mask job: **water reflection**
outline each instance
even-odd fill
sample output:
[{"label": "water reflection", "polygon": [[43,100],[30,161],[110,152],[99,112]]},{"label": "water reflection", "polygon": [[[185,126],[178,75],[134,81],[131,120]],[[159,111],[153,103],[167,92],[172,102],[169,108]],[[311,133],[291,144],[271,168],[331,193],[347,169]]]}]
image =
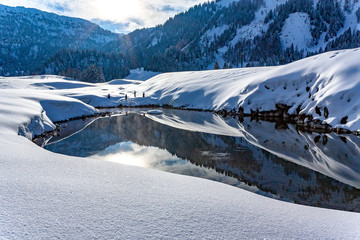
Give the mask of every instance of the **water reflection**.
[{"label": "water reflection", "polygon": [[91,156],[106,160],[145,167],[149,167],[171,172],[210,179],[245,188],[285,200],[308,205],[355,211],[360,211],[360,190],[354,187],[359,187],[359,139],[353,136],[346,136],[346,141],[335,134],[322,135],[309,133],[297,132],[295,128],[290,126],[282,130],[275,130],[275,123],[247,121],[240,123],[233,119],[224,119],[210,113],[204,113],[180,111],[164,111],[164,115],[143,117],[142,115],[134,114],[97,120],[80,132],[62,141],[46,146],[49,150],[69,155],[86,157]]},{"label": "water reflection", "polygon": [[106,149],[96,154],[91,156],[92,158],[129,165],[141,167],[151,168],[184,175],[193,176],[216,181],[239,187],[246,188],[254,192],[260,192],[256,187],[248,187],[243,183],[237,179],[217,172],[215,170],[195,165],[188,161],[180,158],[175,155],[170,154],[167,150],[156,147],[151,147],[141,146],[130,141],[128,142],[122,142],[106,148]]}]

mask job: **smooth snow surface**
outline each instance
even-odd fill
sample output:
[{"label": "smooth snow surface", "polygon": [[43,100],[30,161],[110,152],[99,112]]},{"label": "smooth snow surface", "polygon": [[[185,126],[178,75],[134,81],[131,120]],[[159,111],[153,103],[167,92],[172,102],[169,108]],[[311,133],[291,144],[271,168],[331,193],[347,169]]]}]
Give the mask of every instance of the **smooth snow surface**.
[{"label": "smooth snow surface", "polygon": [[286,239],[290,238],[315,239],[355,239],[360,237],[360,230],[358,226],[360,214],[329,210],[302,206],[270,199],[239,189],[219,183],[152,170],[127,166],[119,164],[93,160],[67,157],[51,153],[39,148],[24,138],[12,135],[3,136],[0,141],[1,152],[0,159],[1,164],[0,173],[2,177],[0,181],[0,237],[14,239],[50,239],[54,238],[71,239],[97,238],[106,239],[137,239],[141,238],[158,239],[226,239],[251,238]]},{"label": "smooth snow surface", "polygon": [[[0,239],[143,239],[265,239],[360,239],[360,214],[301,206],[270,199],[239,189],[215,182],[97,160],[68,157],[52,153],[38,147],[24,137],[18,136],[18,132],[30,138],[37,134],[55,128],[53,122],[77,116],[90,115],[99,112],[92,106],[106,106],[152,104],[170,104],[178,106],[209,109],[234,108],[241,106],[247,111],[258,108],[262,110],[274,109],[275,103],[280,102],[295,106],[290,111],[301,105],[304,113],[314,114],[314,106],[328,107],[330,114],[327,121],[334,126],[341,126],[356,130],[360,129],[359,114],[360,69],[358,65],[360,56],[358,49],[326,53],[281,67],[238,69],[215,71],[172,73],[161,74],[141,83],[118,80],[102,84],[83,83],[54,76],[38,76],[18,78],[0,78]],[[348,116],[348,123],[343,125],[338,123],[343,116]],[[218,132],[225,130],[214,124]],[[275,145],[266,148],[274,149]]]},{"label": "smooth snow surface", "polygon": [[162,113],[164,112],[159,109],[154,109],[156,110],[151,110],[147,111],[147,114],[153,115],[164,114]]},{"label": "smooth snow surface", "polygon": [[[146,92],[146,96],[152,96],[147,99],[136,99],[133,104],[143,104],[147,103],[168,104],[177,107],[184,107],[216,110],[220,109],[237,110],[241,105],[247,114],[252,110],[266,111],[275,109],[275,103],[282,103],[291,106],[289,113],[295,113],[298,106],[302,109],[301,113],[311,114],[317,119],[323,120],[334,127],[340,127],[352,130],[360,130],[360,97],[358,93],[360,89],[360,54],[359,49],[330,52],[304,59],[287,65],[274,67],[251,68],[190,72],[168,73],[158,75],[139,85],[134,86],[128,85],[127,91]],[[339,123],[343,117],[349,117],[346,124]],[[329,111],[328,119],[324,117],[325,106]],[[321,116],[315,112],[316,105],[321,111]]]},{"label": "smooth snow surface", "polygon": [[137,68],[139,69],[134,69],[130,70],[130,74],[124,79],[137,80],[144,81],[153,77],[161,73],[157,72],[147,71],[143,69],[145,68]]}]

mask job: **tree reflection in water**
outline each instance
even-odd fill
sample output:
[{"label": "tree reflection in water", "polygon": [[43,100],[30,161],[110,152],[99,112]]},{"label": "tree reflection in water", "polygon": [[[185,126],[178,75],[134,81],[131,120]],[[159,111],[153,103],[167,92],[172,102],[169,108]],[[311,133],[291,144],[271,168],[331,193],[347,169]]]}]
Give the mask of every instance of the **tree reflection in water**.
[{"label": "tree reflection in water", "polygon": [[[241,123],[232,118],[224,119],[212,113],[166,110],[163,115],[145,117],[139,114],[131,114],[115,117],[98,119],[79,132],[61,141],[50,143],[45,147],[51,151],[74,156],[99,158],[122,163],[158,169],[175,173],[183,174],[210,179],[246,189],[265,195],[306,205],[360,212],[360,139],[353,135],[341,136],[334,134],[322,134],[298,132],[294,126],[287,125],[281,130],[275,128],[276,123],[246,120]],[[67,123],[67,132],[71,131],[71,123]],[[77,130],[82,128],[75,124]]]}]

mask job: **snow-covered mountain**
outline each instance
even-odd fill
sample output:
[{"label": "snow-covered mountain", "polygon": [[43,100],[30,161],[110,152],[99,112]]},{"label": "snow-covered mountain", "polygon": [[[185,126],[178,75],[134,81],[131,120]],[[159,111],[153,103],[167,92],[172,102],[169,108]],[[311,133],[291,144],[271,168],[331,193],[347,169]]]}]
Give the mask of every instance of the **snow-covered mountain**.
[{"label": "snow-covered mountain", "polygon": [[99,49],[105,44],[118,38],[118,35],[105,30],[101,28],[97,25],[85,20],[61,16],[51,13],[44,12],[39,10],[20,7],[11,7],[0,5],[0,75],[21,75],[30,74],[47,59],[51,57],[60,50],[65,48],[78,49]]},{"label": "snow-covered mountain", "polygon": [[[73,78],[82,79],[79,75],[92,65],[102,68],[106,80],[123,77],[132,69],[141,68],[155,72],[213,69],[216,62],[220,68],[237,67],[281,65],[325,51],[360,47],[360,2],[355,0],[221,0],[197,5],[171,18],[163,24],[152,28],[137,30],[127,35],[118,35],[104,30],[97,25],[81,19],[65,17],[33,9],[8,7],[0,5],[0,75],[25,75],[33,73],[61,74]],[[122,71],[118,72],[104,62],[115,62],[121,62]],[[99,52],[91,53],[78,52],[84,49],[95,49]],[[69,59],[84,63],[80,64],[71,63]],[[102,60],[91,61],[95,57]],[[70,51],[59,51],[66,48]]]},{"label": "snow-covered mountain", "polygon": [[108,44],[107,49],[116,49],[127,53],[138,67],[144,67],[150,70],[163,72],[168,71],[213,69],[216,60],[221,67],[229,67],[279,65],[287,63],[324,51],[360,47],[360,9],[360,2],[355,0],[221,0],[216,2],[211,2],[196,6],[170,19],[162,25],[149,29],[138,30],[115,42]]}]

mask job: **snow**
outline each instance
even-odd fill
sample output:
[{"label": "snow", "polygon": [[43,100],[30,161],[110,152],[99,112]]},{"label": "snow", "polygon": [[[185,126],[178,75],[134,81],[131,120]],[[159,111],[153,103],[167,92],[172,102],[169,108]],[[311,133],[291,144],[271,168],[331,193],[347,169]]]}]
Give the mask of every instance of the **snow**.
[{"label": "snow", "polygon": [[[297,107],[301,105],[302,113],[309,114],[335,127],[345,128],[356,131],[360,129],[360,116],[357,111],[360,107],[359,91],[360,85],[359,81],[360,69],[357,63],[360,59],[359,49],[330,52],[308,58],[284,66],[272,67],[233,69],[196,72],[167,73],[158,75],[145,81],[123,80],[116,80],[102,84],[93,84],[74,81],[53,76],[14,78],[1,78],[0,88],[6,88],[5,94],[11,97],[10,91],[18,93],[29,101],[31,93],[22,89],[29,89],[38,93],[33,100],[46,100],[50,94],[69,101],[69,105],[76,100],[80,104],[85,104],[86,108],[82,114],[88,113],[91,106],[98,107],[117,106],[121,104],[130,106],[154,104],[158,105],[167,104],[176,107],[183,107],[214,110],[225,109],[238,109],[241,105],[247,113],[257,109],[261,111],[274,110],[276,103],[283,103],[292,106],[289,113],[295,113]],[[79,113],[67,111],[65,117],[70,118]],[[329,111],[329,117],[325,118],[323,113],[326,106]],[[343,117],[349,117],[346,124],[339,123]],[[316,106],[321,109],[322,115],[315,113]],[[61,118],[61,114],[53,117],[56,122]],[[50,103],[40,101],[39,106]],[[136,90],[138,98],[133,98]],[[141,97],[144,92],[146,97]],[[16,127],[20,122],[15,122]],[[92,113],[97,110],[91,109]],[[128,99],[124,100],[127,94]],[[110,99],[106,98],[110,94]]]},{"label": "snow", "polygon": [[[148,99],[136,99],[135,104],[167,104],[176,107],[184,107],[213,110],[226,109],[238,109],[241,105],[246,113],[258,109],[262,111],[275,110],[275,103],[282,103],[292,106],[288,113],[295,113],[297,107],[301,106],[302,114],[311,114],[315,117],[335,127],[345,128],[356,131],[360,130],[360,116],[357,111],[360,107],[360,97],[357,93],[360,89],[360,68],[358,64],[360,58],[359,49],[330,52],[305,59],[284,66],[219,70],[196,72],[164,73],[157,76],[137,86],[128,86],[127,91],[147,92]],[[321,108],[322,116],[316,115],[315,110],[316,105]],[[329,111],[329,117],[325,118],[323,113],[326,106]],[[349,121],[345,124],[341,124],[341,119],[347,116]]]},{"label": "snow", "polygon": [[[324,53],[281,67],[236,69],[196,72],[188,72],[160,74],[144,82],[116,80],[109,83],[93,84],[80,82],[53,76],[38,76],[15,78],[0,78],[0,176],[0,239],[50,239],[54,238],[73,239],[101,238],[106,239],[122,238],[131,239],[236,239],[240,238],[273,239],[360,239],[359,214],[297,205],[271,199],[219,183],[111,162],[87,158],[76,158],[52,153],[38,147],[26,138],[19,136],[18,131],[30,139],[33,135],[55,128],[53,122],[99,112],[93,106],[104,106],[154,104],[171,104],[175,106],[209,109],[230,109],[243,106],[246,111],[258,108],[262,110],[274,109],[275,103],[280,102],[295,106],[289,110],[293,112],[301,104],[304,113],[312,113],[315,117],[314,106],[328,107],[330,114],[328,119],[317,116],[333,125],[359,130],[360,84],[359,49]],[[227,131],[237,127],[224,125],[218,117],[207,125],[215,131]],[[262,133],[246,130],[240,133],[254,142],[261,141]],[[335,166],[328,166],[328,171],[346,179],[346,172],[342,173],[340,163],[332,162]],[[310,162],[307,166],[325,170],[324,164]],[[262,147],[277,153],[277,142]],[[339,124],[340,119],[345,115],[349,117],[348,124]],[[134,90],[140,95],[144,91],[147,97],[131,97]],[[165,114],[147,117],[166,119]],[[196,123],[184,125],[196,128]],[[307,85],[310,89],[311,99],[306,89]],[[130,99],[124,99],[126,93]]]},{"label": "snow", "polygon": [[148,48],[156,46],[159,42],[158,38],[156,37],[154,37],[148,47]]},{"label": "snow", "polygon": [[[360,25],[357,21],[356,11],[360,6],[360,2],[354,1],[350,3],[352,4],[351,12],[344,11],[345,20],[344,25],[337,33],[336,36],[341,36],[344,32],[350,28],[354,31],[360,30]],[[325,32],[321,34],[321,35],[317,45],[309,47],[307,51],[312,52],[319,51],[320,48],[325,49],[328,43],[329,42],[333,41],[337,37],[330,38],[326,43],[325,38],[326,32]],[[345,1],[340,1],[342,8],[345,3]],[[317,5],[317,1],[314,1],[314,5],[316,3]]]},{"label": "snow", "polygon": [[269,24],[266,24],[262,21],[264,20],[257,20],[257,19],[253,21],[248,25],[246,25],[238,29],[237,28],[236,35],[230,42],[231,45],[234,46],[241,40],[252,39],[263,34],[263,33],[267,31]]},{"label": "snow", "polygon": [[204,43],[206,38],[208,40],[206,48],[207,47],[208,47],[215,41],[215,37],[218,37],[222,35],[225,31],[229,29],[229,26],[227,25],[221,25],[223,26],[214,27],[205,32],[205,33],[202,37],[202,42]]},{"label": "snow", "polygon": [[154,115],[159,115],[163,114],[163,111],[159,109],[153,109],[155,110],[151,110],[147,111],[147,114]]},{"label": "snow", "polygon": [[265,0],[266,10],[273,10],[277,7],[287,2],[287,0]]},{"label": "snow", "polygon": [[130,73],[125,79],[137,80],[144,81],[153,77],[161,73],[157,72],[147,71],[143,69],[145,68],[137,68],[139,69],[134,69],[130,70]]},{"label": "snow", "polygon": [[[304,50],[304,53],[311,52],[319,52],[321,48],[324,50],[329,42],[330,42],[350,28],[355,31],[360,29],[360,25],[357,21],[356,12],[360,5],[360,2],[356,1],[350,1],[351,7],[351,12],[344,11],[345,20],[344,25],[337,33],[336,36],[325,41],[326,32],[323,32],[315,45],[311,32],[312,27],[310,18],[307,13],[298,12],[290,14],[288,18],[285,21],[280,35],[280,39],[283,49],[290,47],[293,43],[295,49]],[[268,13],[272,10],[274,11],[277,7],[288,2],[285,0],[266,0],[264,3],[255,14],[255,19],[249,24],[236,29],[236,33],[233,39],[226,43],[226,46],[234,46],[241,41],[248,40],[252,41],[255,37],[263,35],[267,30],[272,21],[265,24],[264,20]],[[219,34],[223,33],[224,29],[230,27],[227,25],[223,25],[209,30],[203,35],[201,43],[210,45],[213,41],[213,36],[209,35]],[[213,62],[207,66],[207,69],[213,69],[215,61],[224,62],[224,53],[217,53]],[[231,4],[240,0],[221,0],[216,3],[220,8],[225,7],[231,7]],[[345,1],[338,2],[341,4],[341,8],[344,8]],[[316,9],[317,0],[313,2]],[[207,43],[206,39],[210,40]]]},{"label": "snow", "polygon": [[360,233],[358,228],[359,214],[300,206],[263,197],[219,183],[152,170],[96,160],[67,157],[51,153],[37,147],[24,138],[12,135],[0,139],[1,153],[1,174],[0,237],[14,239],[34,238],[41,239],[61,238],[70,239],[98,238],[107,239],[137,239],[142,238],[157,239],[161,238],[170,239],[217,239],[221,238],[236,239],[240,236],[244,238],[334,238],[351,239],[358,238]]},{"label": "snow", "polygon": [[[269,25],[271,21],[269,23],[265,24],[264,20],[270,10],[273,10],[278,6],[285,3],[287,1],[285,0],[267,0],[266,2],[265,0],[265,5],[260,7],[258,11],[255,14],[255,19],[249,24],[241,27],[236,30],[236,34],[235,37],[228,43],[232,46],[235,46],[239,41],[244,40],[249,40],[253,39],[257,36],[260,36],[265,33],[268,29]],[[221,1],[217,4],[229,5],[229,1],[224,1],[222,4]]]},{"label": "snow", "polygon": [[219,62],[218,63],[220,67],[220,68],[224,68],[223,67],[225,63],[225,61],[223,55],[228,51],[228,47],[227,46],[223,46],[225,47],[222,47],[218,49],[216,54],[215,55],[215,60],[214,62],[209,64],[206,69],[209,70],[213,70],[214,68],[215,62]]},{"label": "snow", "polygon": [[312,37],[310,29],[310,18],[308,14],[304,13],[298,13],[294,13],[289,15],[289,16],[286,20],[284,25],[280,36],[281,42],[283,49],[289,48],[293,44],[295,50],[297,48],[299,51],[303,49],[307,49],[309,45],[310,45],[312,41]]},{"label": "snow", "polygon": [[[279,131],[275,131],[275,123],[267,122],[255,123],[254,121],[250,124],[249,119],[245,119],[244,123],[239,123],[236,121],[226,120],[219,116],[209,113],[197,113],[200,115],[198,119],[190,118],[186,112],[180,111],[166,111],[161,115],[151,116],[147,115],[147,117],[155,121],[175,128],[197,132],[203,132],[220,135],[239,137],[245,138],[251,144],[267,151],[281,158],[321,173],[332,178],[360,189],[360,163],[356,160],[360,158],[360,153],[358,147],[358,141],[356,136],[348,136],[346,147],[339,145],[339,141],[336,141],[337,136],[334,134],[328,134],[328,141],[326,145],[316,144],[313,139],[319,134],[311,133],[299,133],[293,126],[289,125],[289,129]],[[305,150],[303,146],[309,146],[309,150]],[[288,146],[284,149],[284,143]]]},{"label": "snow", "polygon": [[[343,27],[338,31],[337,36],[339,36],[344,33],[344,32],[350,28],[353,30],[351,31],[356,31],[360,29],[360,25],[357,20],[356,12],[360,6],[360,2],[356,1],[350,1],[351,5],[351,12],[344,11],[345,18],[344,27]],[[345,1],[341,1],[341,4],[344,5],[345,3]],[[333,38],[328,41],[334,40],[334,38]]]}]

